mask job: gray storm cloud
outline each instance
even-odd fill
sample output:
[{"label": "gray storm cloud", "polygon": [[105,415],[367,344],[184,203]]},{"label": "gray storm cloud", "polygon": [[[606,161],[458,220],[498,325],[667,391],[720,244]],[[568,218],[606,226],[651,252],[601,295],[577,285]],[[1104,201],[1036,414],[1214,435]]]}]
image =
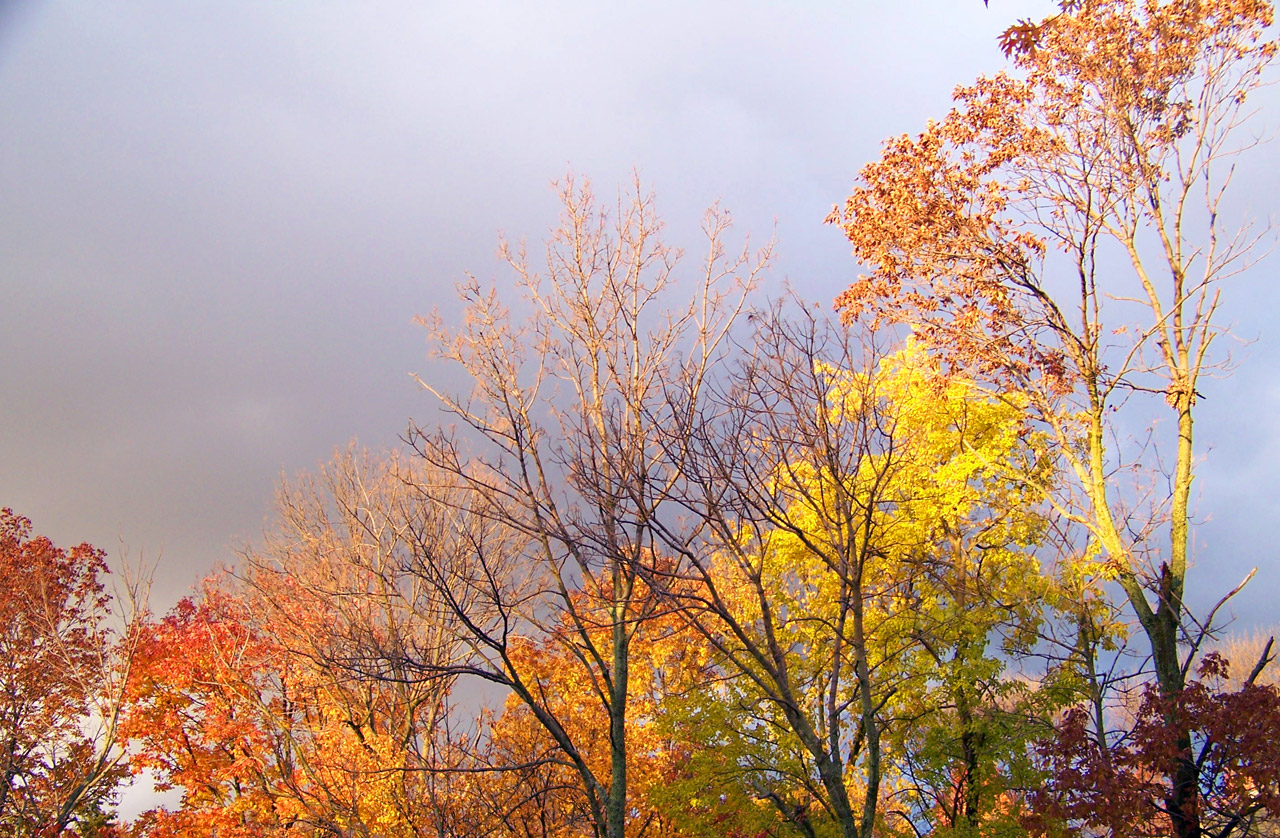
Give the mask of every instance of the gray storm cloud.
[{"label": "gray storm cloud", "polygon": [[[498,231],[535,240],[556,220],[551,183],[571,166],[607,193],[637,170],[657,195],[674,239],[696,247],[700,211],[717,199],[736,214],[739,232],[780,241],[774,280],[826,305],[856,272],[843,237],[820,222],[888,135],[915,130],[948,107],[950,88],[1000,64],[994,36],[1014,17],[1034,16],[1047,6],[1028,3],[755,3],[344,3],[157,2],[11,4],[0,18],[0,498],[56,540],[162,554],[156,591],[162,608],[261,529],[278,476],[313,466],[355,436],[371,447],[393,446],[411,417],[430,420],[432,407],[409,374],[437,375],[412,316],[450,307],[452,284],[467,271],[502,278],[494,253]],[[1277,301],[1271,261],[1234,281],[1227,316],[1251,345],[1236,348],[1241,369],[1208,392],[1200,432],[1212,449],[1200,477],[1200,555],[1227,584],[1258,563],[1263,570],[1235,609],[1245,622],[1270,621],[1278,578],[1268,524],[1277,519],[1279,351],[1270,327]],[[1274,145],[1252,157],[1236,201],[1265,223],[1279,188]],[[1272,89],[1259,128],[1274,131],[1280,112]]]}]

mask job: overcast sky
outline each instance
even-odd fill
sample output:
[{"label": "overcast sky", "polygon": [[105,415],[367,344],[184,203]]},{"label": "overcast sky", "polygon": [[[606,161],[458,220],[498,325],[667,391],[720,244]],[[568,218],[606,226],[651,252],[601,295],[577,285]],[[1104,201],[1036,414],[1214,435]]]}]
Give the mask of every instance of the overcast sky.
[{"label": "overcast sky", "polygon": [[[411,418],[431,419],[431,404],[409,373],[433,374],[414,316],[448,304],[464,271],[502,279],[495,253],[498,232],[538,239],[557,219],[551,182],[573,167],[607,194],[638,169],[679,243],[695,244],[699,215],[714,200],[733,211],[741,233],[780,240],[773,282],[826,304],[858,273],[842,235],[821,222],[885,139],[946,113],[951,87],[1002,66],[994,37],[1015,18],[1039,15],[1048,5],[1020,0],[901,2],[429,2],[123,0],[116,2],[0,2],[0,498],[63,546],[83,541],[160,558],[156,602],[162,609],[262,529],[280,475],[314,467],[354,437],[373,448],[393,446]],[[1273,258],[1229,288],[1226,316],[1247,339],[1235,377],[1206,384],[1199,433],[1208,455],[1199,480],[1198,571],[1204,584],[1226,589],[1255,564],[1261,572],[1234,610],[1247,625],[1277,621],[1280,352],[1273,323],[1279,300]],[[1278,146],[1270,144],[1246,162],[1235,208],[1268,222],[1280,193]],[[1274,89],[1264,99],[1259,130],[1277,131],[1280,113]]]}]

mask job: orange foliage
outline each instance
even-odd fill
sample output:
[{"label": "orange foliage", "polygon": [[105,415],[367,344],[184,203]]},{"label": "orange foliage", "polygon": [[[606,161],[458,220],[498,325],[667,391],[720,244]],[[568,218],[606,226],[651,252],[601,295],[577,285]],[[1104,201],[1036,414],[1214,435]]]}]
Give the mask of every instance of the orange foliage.
[{"label": "orange foliage", "polygon": [[276,801],[286,795],[288,740],[279,735],[272,717],[284,713],[287,696],[283,688],[286,661],[282,649],[251,627],[245,604],[211,585],[198,602],[185,598],[167,616],[145,629],[140,665],[131,684],[133,704],[125,731],[136,747],[132,763],[135,770],[149,769],[158,775],[158,789],[182,788],[181,808],[173,812],[157,810],[144,815],[139,831],[158,838],[198,833],[238,838],[255,838],[275,834],[288,825],[288,817],[277,810]]},{"label": "orange foliage", "polygon": [[[1062,391],[1080,371],[1082,347],[1072,346],[1070,310],[1060,309],[1040,284],[1039,265],[1051,246],[1082,260],[1101,234],[1124,239],[1156,201],[1164,180],[1195,179],[1217,154],[1243,100],[1275,53],[1275,44],[1262,39],[1273,12],[1266,0],[1095,0],[1026,30],[1027,45],[1010,47],[1019,76],[1001,74],[955,90],[956,108],[915,137],[904,135],[887,141],[881,159],[863,168],[857,188],[827,219],[845,230],[858,259],[871,269],[836,299],[845,320],[906,323],[955,363],[983,374],[1039,378],[1049,389]],[[1178,145],[1200,138],[1202,147],[1189,153]]]},{"label": "orange foliage", "polygon": [[437,814],[432,802],[420,798],[434,789],[425,771],[417,739],[439,708],[404,697],[400,686],[331,669],[317,656],[305,654],[295,630],[314,631],[317,642],[330,615],[320,603],[296,590],[290,605],[313,608],[306,620],[294,625],[262,619],[267,610],[260,600],[209,583],[198,601],[183,600],[169,615],[146,629],[142,665],[132,681],[134,706],[126,729],[135,746],[134,770],[150,769],[159,777],[159,788],[181,788],[184,797],[176,811],[155,810],[142,817],[138,832],[157,837],[212,833],[230,838],[258,838],[304,828],[388,835],[413,834]]},{"label": "orange foliage", "polygon": [[[710,651],[701,637],[687,626],[680,615],[654,605],[651,592],[643,591],[631,600],[632,618],[642,621],[632,642],[626,724],[629,813],[626,826],[627,835],[654,837],[679,834],[650,796],[677,775],[688,755],[688,744],[661,732],[658,720],[665,699],[707,681],[711,674]],[[491,749],[508,765],[527,766],[497,781],[512,788],[511,809],[503,818],[530,838],[580,834],[589,827],[589,815],[574,770],[556,752],[554,745],[524,702],[512,696],[491,726]],[[565,727],[571,729],[594,774],[608,777],[610,759],[609,720],[599,688],[579,659],[582,651],[567,621],[547,639],[522,643],[511,654],[530,684],[535,684],[539,698]],[[592,612],[585,593],[575,596],[581,614]],[[607,642],[610,626],[604,621],[592,631],[600,633],[599,643]]]}]

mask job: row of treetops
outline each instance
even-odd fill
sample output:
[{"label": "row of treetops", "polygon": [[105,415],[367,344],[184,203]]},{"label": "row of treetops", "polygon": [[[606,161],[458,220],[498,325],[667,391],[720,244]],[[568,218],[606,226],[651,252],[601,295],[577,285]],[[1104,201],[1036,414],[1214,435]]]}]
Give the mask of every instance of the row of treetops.
[{"label": "row of treetops", "polygon": [[[107,594],[105,555],[87,546],[60,550],[9,509],[0,517],[0,773],[0,826],[8,835],[269,836],[718,836],[1273,835],[1280,826],[1280,704],[1267,643],[1223,645],[1216,617],[1235,589],[1189,588],[1198,401],[1225,330],[1216,317],[1225,281],[1251,263],[1255,236],[1227,223],[1227,186],[1254,136],[1240,131],[1275,54],[1270,4],[1251,0],[1082,0],[1005,35],[1010,70],[956,89],[954,109],[918,134],[891,139],[828,220],[845,232],[865,272],[834,302],[838,317],[789,297],[763,302],[772,250],[733,243],[728,214],[707,213],[705,258],[694,264],[666,242],[652,199],[638,184],[604,206],[572,176],[559,185],[564,214],[539,260],[503,243],[513,284],[462,283],[462,319],[424,318],[438,360],[467,376],[464,393],[421,380],[444,414],[440,425],[412,425],[401,453],[350,451],[281,488],[275,522],[259,546],[162,617],[147,613],[138,580]],[[143,771],[181,799],[121,826],[111,812],[122,781]]]}]

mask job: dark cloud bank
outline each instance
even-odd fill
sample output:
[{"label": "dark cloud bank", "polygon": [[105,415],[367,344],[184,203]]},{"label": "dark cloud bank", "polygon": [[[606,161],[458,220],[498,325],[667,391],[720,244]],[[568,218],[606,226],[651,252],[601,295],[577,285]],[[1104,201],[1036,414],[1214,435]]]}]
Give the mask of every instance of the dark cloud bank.
[{"label": "dark cloud bank", "polygon": [[[1043,10],[1031,3],[795,3],[615,4],[155,2],[48,2],[0,6],[0,502],[26,514],[53,539],[161,555],[156,598],[162,608],[261,529],[278,476],[314,466],[355,436],[371,447],[393,446],[410,417],[430,418],[431,406],[409,374],[435,375],[412,316],[450,305],[452,284],[467,271],[501,277],[494,254],[497,232],[537,239],[556,219],[551,182],[571,166],[609,193],[636,168],[657,196],[674,239],[694,246],[700,211],[717,199],[736,214],[739,232],[780,239],[775,280],[827,304],[856,271],[841,235],[820,223],[885,138],[945,112],[951,87],[999,65],[994,36],[1010,20]],[[1199,432],[1212,449],[1200,474],[1199,564],[1225,589],[1258,564],[1259,576],[1234,609],[1244,624],[1275,621],[1275,475],[1280,464],[1280,353],[1270,326],[1277,304],[1273,260],[1234,281],[1227,316],[1251,343],[1233,348],[1241,368],[1208,391]],[[1274,145],[1251,157],[1237,203],[1265,223],[1279,188]],[[1258,129],[1275,131],[1280,112],[1272,89]]]}]

